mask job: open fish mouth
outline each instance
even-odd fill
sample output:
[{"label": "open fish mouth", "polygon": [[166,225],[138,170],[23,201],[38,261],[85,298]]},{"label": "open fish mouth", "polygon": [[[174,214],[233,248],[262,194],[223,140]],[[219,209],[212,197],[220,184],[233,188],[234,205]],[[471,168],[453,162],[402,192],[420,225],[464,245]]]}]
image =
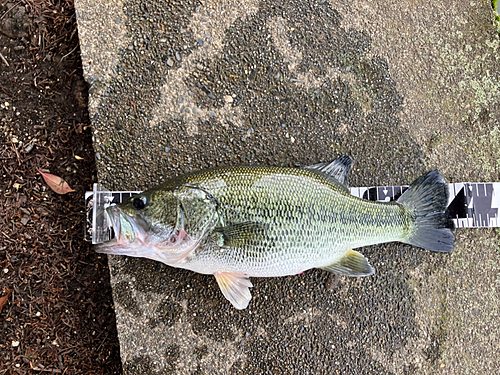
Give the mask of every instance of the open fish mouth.
[{"label": "open fish mouth", "polygon": [[195,248],[199,245],[199,241],[192,241],[190,236],[182,229],[164,236],[165,237],[152,235],[147,229],[146,223],[139,217],[131,216],[124,212],[117,206],[111,206],[106,209],[103,214],[111,225],[115,235],[113,239],[96,246],[96,252],[107,254],[149,258],[169,264],[174,264],[182,260]]},{"label": "open fish mouth", "polygon": [[96,252],[111,254],[118,254],[134,256],[139,256],[140,248],[143,247],[146,235],[146,231],[142,229],[137,219],[124,213],[118,206],[110,206],[103,213],[113,229],[114,234],[114,238],[96,247]]},{"label": "open fish mouth", "polygon": [[115,236],[116,243],[121,244],[128,244],[134,242],[136,238],[137,226],[134,219],[126,214],[116,206],[112,206],[106,209],[105,213],[113,229]]}]

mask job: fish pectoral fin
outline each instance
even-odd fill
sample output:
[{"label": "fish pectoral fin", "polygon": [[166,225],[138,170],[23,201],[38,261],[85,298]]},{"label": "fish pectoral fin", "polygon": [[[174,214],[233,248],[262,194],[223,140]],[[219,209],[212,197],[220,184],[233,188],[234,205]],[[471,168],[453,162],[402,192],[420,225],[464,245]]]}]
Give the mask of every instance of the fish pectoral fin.
[{"label": "fish pectoral fin", "polygon": [[222,247],[239,247],[246,244],[253,239],[262,239],[269,228],[267,224],[251,222],[244,222],[216,228],[212,236],[217,238],[217,243]]},{"label": "fish pectoral fin", "polygon": [[253,286],[249,278],[242,274],[227,272],[222,272],[214,274],[214,275],[221,290],[226,299],[230,301],[235,308],[241,310],[247,307],[251,298],[251,294],[249,288]]},{"label": "fish pectoral fin", "polygon": [[361,276],[369,276],[375,273],[373,267],[369,263],[367,259],[360,253],[353,250],[349,250],[340,260],[332,264],[325,267],[321,267],[321,269],[331,272],[348,276],[358,277]]}]

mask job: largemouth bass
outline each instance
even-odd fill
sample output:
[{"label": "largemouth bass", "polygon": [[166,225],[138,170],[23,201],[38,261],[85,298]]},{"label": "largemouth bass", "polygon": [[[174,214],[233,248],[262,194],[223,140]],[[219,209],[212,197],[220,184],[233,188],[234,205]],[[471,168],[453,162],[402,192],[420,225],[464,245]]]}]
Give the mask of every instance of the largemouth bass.
[{"label": "largemouth bass", "polygon": [[449,192],[439,171],[433,170],[418,178],[395,202],[378,203],[351,196],[346,182],[352,161],[351,157],[343,156],[330,163],[323,163],[304,168],[293,168],[250,166],[228,167],[198,172],[177,177],[133,197],[121,204],[108,208],[107,212],[115,233],[114,239],[99,246],[97,252],[147,258],[159,261],[171,266],[214,275],[223,294],[238,310],[246,308],[251,298],[249,277],[274,277],[299,274],[313,267],[348,276],[368,276],[374,274],[374,269],[363,255],[353,249],[364,246],[396,241],[439,252],[450,252],[454,249],[453,221],[445,211]]}]

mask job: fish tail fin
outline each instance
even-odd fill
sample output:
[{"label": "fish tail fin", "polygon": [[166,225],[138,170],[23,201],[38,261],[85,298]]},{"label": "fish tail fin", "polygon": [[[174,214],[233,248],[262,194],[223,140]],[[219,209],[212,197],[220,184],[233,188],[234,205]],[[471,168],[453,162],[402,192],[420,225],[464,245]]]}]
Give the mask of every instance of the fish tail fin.
[{"label": "fish tail fin", "polygon": [[449,195],[448,188],[444,179],[438,170],[431,170],[416,180],[401,196],[397,201],[407,209],[414,219],[413,225],[409,229],[408,236],[402,242],[436,252],[451,252],[454,247],[455,238],[452,232],[454,228],[454,223],[450,215],[446,211]]}]

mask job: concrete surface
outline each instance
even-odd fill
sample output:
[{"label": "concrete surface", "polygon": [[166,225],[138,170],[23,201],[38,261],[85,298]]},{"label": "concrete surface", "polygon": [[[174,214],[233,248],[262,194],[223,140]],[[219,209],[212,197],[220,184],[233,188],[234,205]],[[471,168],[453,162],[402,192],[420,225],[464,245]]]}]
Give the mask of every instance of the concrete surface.
[{"label": "concrete surface", "polygon": [[[99,179],[109,189],[144,189],[179,173],[221,165],[256,164],[303,166],[331,160],[339,154],[347,154],[357,159],[350,179],[353,186],[408,183],[430,168],[438,167],[448,181],[499,181],[500,164],[500,51],[490,1],[376,1],[356,0],[326,1],[134,0],[128,1],[76,0],[77,15],[85,76],[91,86],[89,107],[93,122]],[[148,260],[113,257],[109,258],[124,372],[133,374],[500,374],[500,270],[499,232],[494,230],[459,230],[453,254],[434,254],[399,244],[361,249],[378,272],[372,277],[361,279],[336,278],[318,269],[287,278],[253,279],[253,298],[247,310],[235,311],[219,292],[214,278],[171,268]]]}]

